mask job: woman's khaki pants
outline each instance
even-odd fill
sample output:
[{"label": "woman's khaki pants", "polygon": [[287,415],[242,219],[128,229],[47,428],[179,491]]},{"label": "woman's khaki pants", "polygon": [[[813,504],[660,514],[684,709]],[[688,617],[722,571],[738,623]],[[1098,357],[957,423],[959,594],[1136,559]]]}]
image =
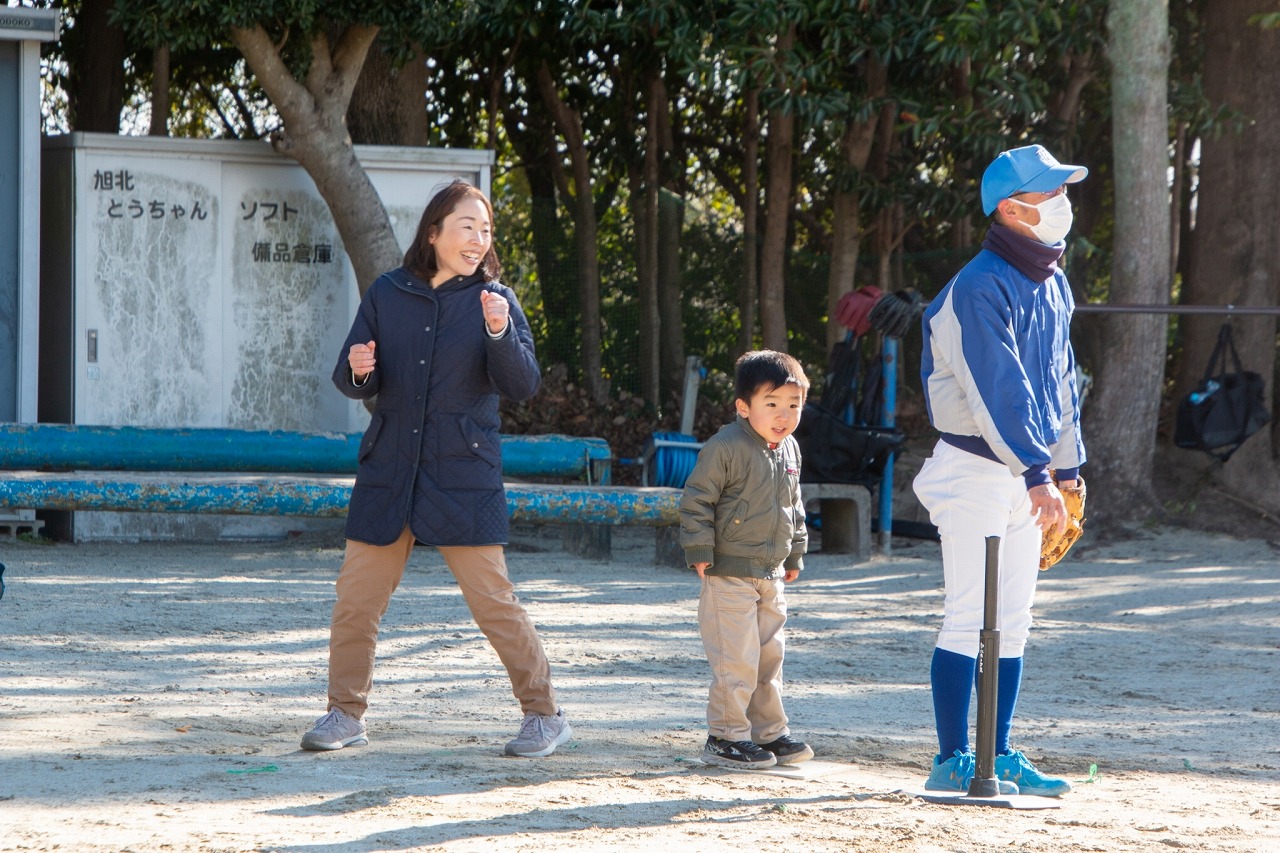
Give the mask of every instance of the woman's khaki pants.
[{"label": "woman's khaki pants", "polygon": [[[372,682],[378,629],[391,597],[400,583],[415,541],[408,526],[396,542],[382,547],[348,540],[344,560],[336,584],[337,597],[331,623],[328,705],[358,719],[365,714]],[[555,715],[557,707],[547,659],[534,625],[519,602],[509,579],[502,545],[483,546],[444,546],[437,548],[456,579],[476,623],[493,646],[510,677],[513,692],[525,714]]]}]

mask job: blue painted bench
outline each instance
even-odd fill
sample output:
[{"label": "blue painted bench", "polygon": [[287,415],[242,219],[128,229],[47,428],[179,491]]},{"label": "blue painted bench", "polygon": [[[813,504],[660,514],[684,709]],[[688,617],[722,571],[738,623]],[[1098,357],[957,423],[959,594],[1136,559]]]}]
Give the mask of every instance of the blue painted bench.
[{"label": "blue painted bench", "polygon": [[[83,472],[20,471],[7,474],[0,482],[0,507],[69,510],[166,512],[337,517],[345,516],[354,478],[337,476],[202,474],[180,477],[158,473],[106,472],[89,475]],[[678,524],[679,489],[656,487],[623,487],[599,485],[506,483],[507,502],[513,522],[662,526]]]},{"label": "blue painted bench", "polygon": [[[212,428],[172,428],[4,423],[0,425],[0,470],[39,470],[255,472],[354,475],[362,433],[305,433],[279,430],[261,431]],[[611,483],[611,451],[605,439],[559,435],[516,435],[502,437],[502,464],[505,477],[573,478],[600,484]]]},{"label": "blue painted bench", "polygon": [[[167,512],[343,518],[350,497],[361,433],[310,433],[202,428],[162,428],[0,423],[0,471],[0,508],[56,510]],[[565,547],[578,554],[608,558],[610,550],[609,528],[622,524],[669,528],[677,526],[680,489],[659,487],[612,487],[610,447],[602,438],[555,435],[511,435],[502,437],[502,461],[508,505],[513,522],[565,524]],[[803,483],[804,498],[822,502],[822,550],[850,554],[857,563],[870,558],[870,492],[863,486]],[[682,562],[672,535],[659,536],[659,561],[675,564]],[[572,483],[527,483],[518,478],[566,479]]]},{"label": "blue painted bench", "polygon": [[[0,424],[0,470],[11,471],[0,479],[0,508],[343,517],[350,497],[361,434],[30,424]],[[632,488],[611,486],[611,450],[603,439],[545,435],[539,436],[502,436],[502,463],[512,521],[574,525],[637,525],[664,526],[677,524],[680,490],[668,488]],[[571,478],[579,482],[546,484],[520,482],[519,477]],[[596,540],[596,554],[609,543]]]}]

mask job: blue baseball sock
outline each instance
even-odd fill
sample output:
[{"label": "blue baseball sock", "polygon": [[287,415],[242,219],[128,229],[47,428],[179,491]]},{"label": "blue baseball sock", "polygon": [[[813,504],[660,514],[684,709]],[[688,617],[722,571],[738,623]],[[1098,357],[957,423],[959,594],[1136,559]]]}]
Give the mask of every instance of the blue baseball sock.
[{"label": "blue baseball sock", "polygon": [[931,666],[931,681],[937,734],[941,759],[945,761],[952,757],[956,751],[969,752],[969,727],[968,716],[976,669],[976,658],[965,656],[939,648],[935,648]]},{"label": "blue baseball sock", "polygon": [[995,733],[995,751],[997,755],[1011,753],[1010,740],[1010,733],[1019,693],[1023,667],[1023,658],[1000,658],[998,669],[998,691]]}]

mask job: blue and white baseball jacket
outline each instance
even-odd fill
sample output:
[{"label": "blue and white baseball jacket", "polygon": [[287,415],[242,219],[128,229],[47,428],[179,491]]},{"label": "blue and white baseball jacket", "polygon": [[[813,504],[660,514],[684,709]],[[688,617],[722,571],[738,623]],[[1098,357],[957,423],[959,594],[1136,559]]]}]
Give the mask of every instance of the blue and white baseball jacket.
[{"label": "blue and white baseball jacket", "polygon": [[924,340],[921,373],[929,419],[947,442],[1006,465],[1014,475],[1023,475],[1028,488],[1051,481],[1047,468],[1057,469],[1059,479],[1072,479],[1086,456],[1079,428],[1079,406],[1069,328],[1074,302],[1065,274],[1058,268],[1043,282],[1034,280],[986,247],[957,274],[932,301],[922,317]]}]

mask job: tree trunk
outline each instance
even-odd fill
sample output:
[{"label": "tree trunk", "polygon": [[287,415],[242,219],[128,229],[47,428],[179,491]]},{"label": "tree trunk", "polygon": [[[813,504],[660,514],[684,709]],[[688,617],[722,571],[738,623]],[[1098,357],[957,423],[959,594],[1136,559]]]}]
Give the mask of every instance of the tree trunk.
[{"label": "tree trunk", "polygon": [[876,258],[877,263],[876,286],[886,295],[897,289],[895,283],[900,280],[901,266],[894,261],[900,260],[900,247],[905,234],[905,207],[899,202],[894,202],[880,211],[876,228],[875,244],[877,249]]},{"label": "tree trunk", "polygon": [[[828,324],[826,341],[828,350],[837,342],[844,339],[848,330],[837,320],[837,307],[842,297],[853,290],[860,250],[862,235],[860,220],[860,196],[856,189],[836,190],[833,200],[832,246],[827,299]],[[846,132],[845,145],[849,141]]]},{"label": "tree trunk", "polygon": [[758,302],[760,294],[759,281],[760,262],[759,251],[759,150],[760,144],[759,89],[752,87],[744,95],[745,107],[743,149],[743,250],[744,254],[742,284],[739,296],[740,328],[736,357],[752,349],[754,344]]},{"label": "tree trunk", "polygon": [[[973,83],[973,62],[971,57],[966,56],[959,59],[949,75],[952,98],[963,115],[974,110]],[[966,210],[952,221],[948,243],[954,258],[967,253],[976,241],[973,215]],[[954,179],[957,183],[972,181],[977,185],[979,176],[975,177],[976,169],[972,155],[964,155],[954,165],[955,172]]]},{"label": "tree trunk", "polygon": [[[831,263],[828,281],[828,306],[827,349],[844,338],[847,331],[836,318],[836,309],[841,297],[853,290],[863,234],[860,204],[856,174],[866,169],[876,134],[877,114],[873,111],[866,122],[850,118],[841,141],[842,167],[844,173],[837,182],[833,200],[833,213]],[[883,97],[886,86],[885,67],[873,58],[868,58],[865,71],[868,99]]]},{"label": "tree trunk", "polygon": [[1170,196],[1170,266],[1171,276],[1176,274],[1179,268],[1180,254],[1180,243],[1183,231],[1182,223],[1184,210],[1189,206],[1183,201],[1187,196],[1187,123],[1179,121],[1176,128],[1173,158],[1173,177]]},{"label": "tree trunk", "polygon": [[400,264],[402,257],[385,206],[355,155],[345,122],[347,107],[366,55],[378,31],[377,27],[353,26],[343,31],[334,47],[323,34],[312,38],[312,60],[304,81],[297,80],[286,65],[270,37],[262,27],[230,29],[232,38],[284,121],[284,129],[273,137],[273,147],[302,164],[329,208],[351,263],[362,296],[379,274]]},{"label": "tree trunk", "polygon": [[[891,201],[877,211],[872,232],[872,244],[875,252],[876,272],[875,278],[876,286],[887,295],[892,289],[891,260],[896,243],[897,227],[896,223],[898,218],[895,209],[901,204]],[[897,101],[886,100],[880,108],[870,166],[872,172],[882,181],[886,181],[890,173],[890,158],[895,146],[895,122],[898,111]]]},{"label": "tree trunk", "polygon": [[427,74],[425,58],[418,50],[403,66],[395,68],[380,39],[370,49],[358,78],[347,114],[347,124],[353,142],[357,144],[406,146],[426,146],[428,141],[425,94]]},{"label": "tree trunk", "polygon": [[[766,208],[761,263],[760,312],[763,344],[765,348],[786,352],[788,348],[788,333],[785,306],[787,245],[790,229],[795,115],[778,106],[768,112],[766,147]],[[775,49],[776,56],[789,51],[795,43],[796,26],[792,24],[779,36]]]},{"label": "tree trunk", "polygon": [[[1112,64],[1112,104],[1116,228],[1111,281],[1111,299],[1116,302],[1168,304],[1170,293],[1170,224],[1167,175],[1168,164],[1167,76],[1168,72],[1167,5],[1161,0],[1111,3],[1109,18],[1109,55],[1124,58]],[[1086,431],[1092,499],[1101,509],[1100,518],[1137,520],[1159,509],[1152,487],[1153,459],[1165,357],[1167,318],[1163,315],[1105,315],[1104,353],[1098,371]]]},{"label": "tree trunk", "polygon": [[637,276],[639,291],[639,340],[640,376],[642,396],[655,410],[661,410],[661,364],[659,344],[663,331],[659,313],[658,286],[659,271],[658,196],[660,177],[661,140],[659,133],[659,111],[656,102],[661,93],[659,71],[655,68],[650,71],[646,92],[647,105],[643,160],[638,180],[632,182],[635,207],[637,258]]},{"label": "tree trunk", "polygon": [[167,136],[170,101],[170,48],[166,45],[159,45],[153,50],[151,112],[148,136]]},{"label": "tree trunk", "polygon": [[[1209,102],[1241,113],[1251,120],[1239,134],[1228,130],[1220,136],[1201,139],[1201,161],[1194,245],[1186,291],[1189,304],[1275,305],[1280,296],[1280,233],[1275,226],[1274,200],[1280,181],[1280,167],[1275,162],[1273,141],[1280,132],[1280,101],[1275,96],[1274,74],[1259,72],[1280,61],[1280,29],[1264,29],[1246,23],[1251,16],[1274,10],[1274,4],[1265,0],[1220,0],[1205,21],[1204,89]],[[1267,429],[1247,440],[1218,473],[1225,489],[1275,512],[1280,511],[1280,482]],[[1263,374],[1269,401],[1273,397],[1277,326],[1275,317],[1240,317],[1231,319],[1244,368]],[[1177,394],[1185,393],[1201,376],[1223,317],[1184,317],[1183,361]]]},{"label": "tree trunk", "polygon": [[554,128],[544,111],[518,112],[510,102],[504,105],[503,119],[505,131],[528,182],[530,198],[530,230],[546,332],[544,340],[555,342],[557,350],[539,354],[566,366],[573,376],[581,369],[576,345],[581,327],[581,320],[565,233],[561,228],[556,173],[561,171]]},{"label": "tree trunk", "polygon": [[68,101],[70,126],[74,131],[119,133],[121,113],[125,98],[125,72],[124,63],[128,50],[124,30],[109,20],[116,0],[82,0],[72,31],[64,36],[79,48],[80,56],[69,60]]},{"label": "tree trunk", "polygon": [[791,210],[792,162],[795,116],[778,109],[769,111],[766,145],[767,172],[766,209],[761,261],[760,313],[763,344],[765,348],[787,352],[787,325],[785,307],[787,243]]},{"label": "tree trunk", "polygon": [[[1094,79],[1093,56],[1088,50],[1080,54],[1067,53],[1059,62],[1066,68],[1066,84],[1056,91],[1049,98],[1049,113],[1065,130],[1058,135],[1064,140],[1072,140],[1076,135],[1076,127],[1082,112],[1080,106],[1084,89]],[[1067,149],[1056,152],[1056,156],[1064,160],[1074,157],[1074,151]],[[1155,7],[1151,0],[1137,0],[1136,6],[1143,9]],[[1127,0],[1112,0],[1112,9],[1119,5],[1135,5]],[[1163,17],[1167,20],[1167,8],[1163,12]],[[1168,7],[1167,0],[1159,5]]]},{"label": "tree trunk", "polygon": [[573,178],[575,235],[582,323],[581,331],[583,382],[592,400],[598,403],[606,402],[607,390],[602,371],[602,344],[599,260],[597,252],[597,224],[590,162],[583,131],[581,115],[561,99],[549,68],[544,60],[537,68],[537,84],[543,99],[565,141],[571,163]]},{"label": "tree trunk", "polygon": [[656,101],[662,152],[660,187],[657,203],[658,221],[658,307],[662,331],[662,339],[659,350],[664,399],[673,391],[684,392],[685,354],[681,251],[684,217],[686,184],[685,158],[677,146],[669,105],[669,95],[665,81],[659,78],[659,91]]}]

